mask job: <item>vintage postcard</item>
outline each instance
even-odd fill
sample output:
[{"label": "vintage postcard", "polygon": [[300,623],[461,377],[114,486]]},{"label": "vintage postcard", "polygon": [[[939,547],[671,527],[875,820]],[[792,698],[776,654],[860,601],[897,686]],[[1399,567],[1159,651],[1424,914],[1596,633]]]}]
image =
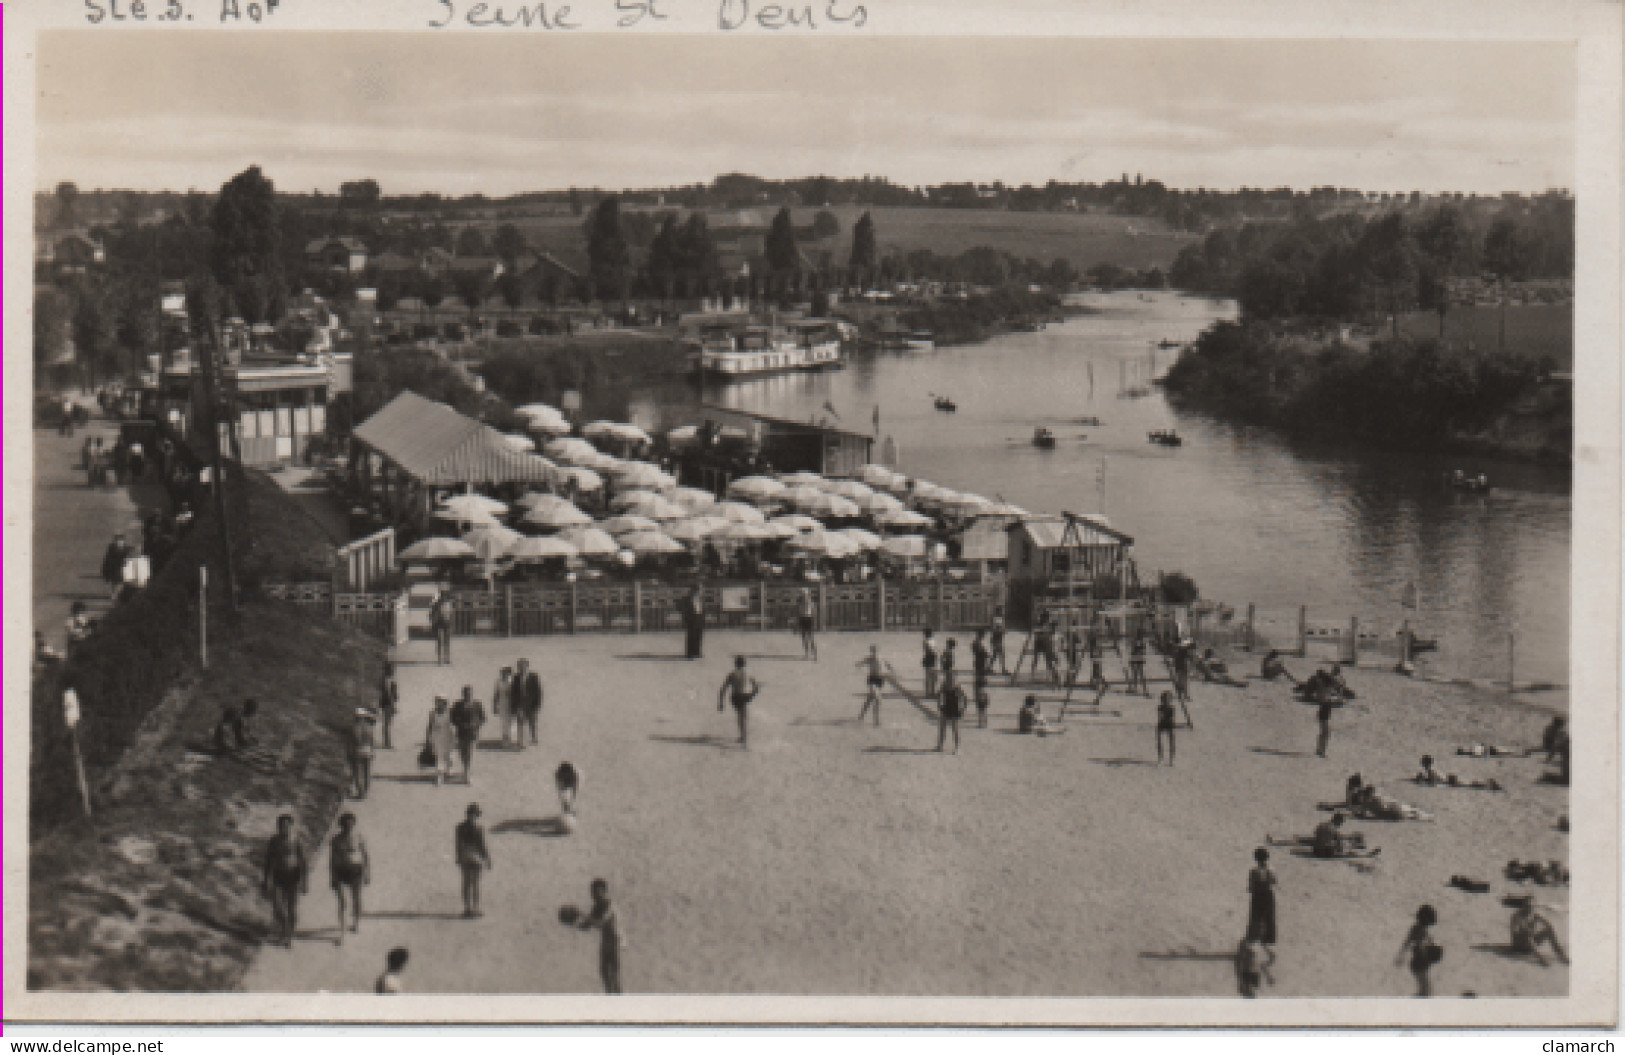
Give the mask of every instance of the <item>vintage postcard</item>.
[{"label": "vintage postcard", "polygon": [[6,1014],[9,1021],[1558,1026],[1617,1025],[1619,938],[1621,8],[1612,2],[1380,4],[607,0],[17,0],[6,19]]}]

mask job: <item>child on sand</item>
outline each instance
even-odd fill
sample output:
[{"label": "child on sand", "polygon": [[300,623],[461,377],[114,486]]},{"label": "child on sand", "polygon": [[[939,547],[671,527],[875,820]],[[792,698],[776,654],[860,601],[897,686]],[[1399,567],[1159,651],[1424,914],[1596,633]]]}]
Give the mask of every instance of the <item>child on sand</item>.
[{"label": "child on sand", "polygon": [[1029,694],[1025,698],[1018,716],[1018,732],[1025,734],[1032,734],[1040,737],[1064,733],[1066,728],[1046,722],[1043,717],[1035,695]]},{"label": "child on sand", "polygon": [[1245,937],[1239,944],[1235,960],[1235,967],[1240,995],[1245,998],[1255,998],[1263,983],[1275,984],[1269,970],[1275,959],[1274,953],[1264,948],[1258,943]]},{"label": "child on sand", "polygon": [[583,930],[600,929],[600,975],[607,994],[622,994],[620,975],[620,954],[623,947],[617,916],[609,895],[607,882],[601,878],[592,880],[590,891],[593,902],[592,912],[577,923],[578,928]]},{"label": "child on sand", "polygon": [[388,952],[386,960],[386,970],[380,975],[375,984],[375,992],[380,995],[398,994],[404,992],[404,986],[402,975],[409,958],[408,950],[400,946]]},{"label": "child on sand", "polygon": [[878,655],[878,646],[871,645],[867,656],[854,665],[865,669],[867,693],[859,717],[860,724],[872,707],[874,714],[874,723],[877,727],[880,723],[881,691],[885,683],[883,662]]},{"label": "child on sand", "polygon": [[748,707],[759,691],[759,684],[746,672],[746,658],[741,654],[735,658],[734,670],[727,675],[719,691],[718,712],[722,710],[726,703],[731,703],[735,711],[739,730],[741,748],[748,748]]},{"label": "child on sand", "polygon": [[1415,921],[1407,933],[1395,962],[1396,967],[1403,961],[1408,950],[1410,957],[1410,970],[1417,983],[1417,997],[1424,998],[1431,996],[1431,985],[1430,970],[1443,959],[1443,949],[1432,938],[1431,929],[1437,922],[1437,914],[1431,905],[1424,904],[1418,909]]},{"label": "child on sand", "polygon": [[573,828],[575,816],[574,805],[579,790],[580,778],[579,772],[571,762],[565,761],[560,764],[555,773],[555,783],[561,810],[561,819],[567,828]]},{"label": "child on sand", "polygon": [[1565,949],[1559,941],[1552,925],[1543,915],[1537,912],[1533,897],[1527,894],[1517,898],[1516,907],[1510,922],[1510,940],[1513,952],[1530,956],[1543,966],[1548,964],[1538,947],[1542,944],[1549,944],[1556,956],[1565,964],[1570,962]]},{"label": "child on sand", "polygon": [[1163,759],[1163,739],[1166,734],[1168,748],[1167,753],[1168,763],[1171,768],[1174,764],[1175,752],[1175,711],[1173,703],[1173,693],[1164,690],[1157,707],[1156,735],[1157,759],[1159,766]]},{"label": "child on sand", "polygon": [[1260,847],[1254,850],[1255,867],[1249,872],[1248,883],[1250,897],[1248,922],[1245,940],[1271,946],[1276,940],[1275,876],[1268,864],[1270,856],[1267,849]]},{"label": "child on sand", "polygon": [[939,738],[936,750],[942,753],[948,731],[952,731],[954,743],[954,753],[957,754],[960,742],[958,723],[964,712],[965,701],[964,692],[950,668],[945,674],[939,706]]}]

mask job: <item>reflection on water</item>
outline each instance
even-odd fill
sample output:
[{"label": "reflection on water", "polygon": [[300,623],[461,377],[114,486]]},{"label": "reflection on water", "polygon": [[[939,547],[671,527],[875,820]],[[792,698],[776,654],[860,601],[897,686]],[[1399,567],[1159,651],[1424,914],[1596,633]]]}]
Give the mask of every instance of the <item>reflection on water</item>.
[{"label": "reflection on water", "polygon": [[[1295,445],[1266,430],[1235,426],[1171,409],[1156,389],[1147,399],[1120,398],[1119,391],[1144,384],[1167,366],[1176,352],[1154,348],[1158,340],[1188,341],[1233,306],[1176,294],[1121,293],[1080,298],[1099,313],[973,346],[861,356],[842,372],[776,378],[730,386],[636,393],[632,418],[648,429],[692,422],[699,400],[800,419],[821,418],[869,433],[878,407],[881,434],[897,440],[902,470],[952,487],[997,496],[1037,511],[1105,512],[1114,525],[1134,536],[1142,568],[1186,571],[1210,597],[1238,606],[1258,604],[1266,624],[1286,625],[1298,604],[1308,605],[1313,622],[1361,618],[1363,627],[1390,633],[1405,615],[1400,606],[1406,583],[1416,584],[1420,606],[1413,619],[1421,634],[1441,639],[1434,670],[1505,678],[1509,633],[1516,633],[1517,678],[1567,682],[1570,501],[1568,473],[1537,467]],[[1488,473],[1496,487],[1488,495],[1462,495],[1442,487],[1442,473],[1457,466]],[[1186,445],[1172,450],[1147,443],[1148,431],[1176,428]],[[1040,451],[1029,440],[1040,423],[1056,432],[1057,447]],[[957,402],[956,414],[933,409],[937,393]],[[1077,424],[1088,415],[1101,419],[1099,428]]]}]

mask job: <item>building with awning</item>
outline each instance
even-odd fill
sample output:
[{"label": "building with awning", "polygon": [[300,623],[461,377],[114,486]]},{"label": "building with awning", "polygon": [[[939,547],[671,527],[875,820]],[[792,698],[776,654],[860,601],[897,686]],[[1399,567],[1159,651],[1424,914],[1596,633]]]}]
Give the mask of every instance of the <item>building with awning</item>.
[{"label": "building with awning", "polygon": [[446,405],[405,390],[351,433],[350,470],[362,490],[380,501],[389,518],[417,521],[432,512],[434,491],[506,485],[547,485],[555,474],[547,460],[513,448],[499,431]]},{"label": "building with awning", "polygon": [[1109,579],[1120,584],[1137,582],[1131,555],[1132,537],[1111,527],[1103,516],[1070,514],[1059,516],[1032,516],[1017,520],[1006,527],[1010,611],[1013,625],[1024,625],[1035,598],[1074,598],[1084,600],[1109,600],[1095,597],[1097,584]]}]

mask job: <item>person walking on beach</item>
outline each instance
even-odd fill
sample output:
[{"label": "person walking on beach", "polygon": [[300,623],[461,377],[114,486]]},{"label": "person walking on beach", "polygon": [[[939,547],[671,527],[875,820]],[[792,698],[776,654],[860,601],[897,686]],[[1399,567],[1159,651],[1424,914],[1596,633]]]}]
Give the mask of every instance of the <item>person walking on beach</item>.
[{"label": "person walking on beach", "polygon": [[944,684],[951,679],[957,680],[957,670],[956,639],[949,638],[939,658],[939,681]]},{"label": "person walking on beach", "polygon": [[1151,697],[1145,670],[1147,647],[1143,634],[1137,634],[1131,647],[1128,684],[1126,691],[1132,693],[1137,687],[1147,698]]},{"label": "person walking on beach", "polygon": [[427,725],[425,738],[427,762],[435,768],[435,786],[440,786],[445,779],[449,778],[454,731],[448,707],[448,701],[443,697],[436,697]]},{"label": "person walking on beach", "polygon": [[580,788],[580,773],[570,761],[563,761],[555,770],[555,785],[560,804],[561,819],[568,828],[573,828],[575,819],[575,802]]},{"label": "person walking on beach", "polygon": [[450,719],[456,735],[456,746],[463,769],[465,785],[472,785],[472,763],[480,732],[487,719],[486,713],[482,703],[473,697],[471,686],[464,685],[461,698],[451,707]]},{"label": "person walking on beach", "polygon": [[989,633],[989,669],[992,670],[992,664],[996,661],[999,674],[1008,676],[1009,672],[1007,662],[1005,647],[1005,635],[1006,629],[1002,608],[997,609]]},{"label": "person walking on beach", "polygon": [[339,830],[330,841],[330,883],[338,903],[338,943],[342,944],[345,925],[347,893],[352,910],[351,932],[357,932],[362,912],[362,887],[370,883],[370,861],[364,841],[356,831],[356,816],[346,811],[339,819]]},{"label": "person walking on beach", "polygon": [[989,702],[987,688],[990,660],[989,651],[984,642],[984,631],[976,630],[971,646],[972,664],[972,698],[977,710],[979,728],[987,728],[987,713]]},{"label": "person walking on beach", "polygon": [[505,746],[511,743],[511,733],[517,722],[512,668],[505,666],[500,669],[493,687],[492,698],[492,718],[498,724],[502,742]]},{"label": "person walking on beach", "polygon": [[800,593],[797,623],[803,649],[803,658],[817,662],[817,646],[815,636],[817,609],[811,590],[804,587]]},{"label": "person walking on beach", "polygon": [[399,689],[395,674],[394,662],[386,659],[383,666],[382,679],[378,712],[381,720],[382,747],[387,750],[392,749],[391,728],[399,707]]},{"label": "person walking on beach", "polygon": [[726,677],[719,691],[718,711],[724,710],[725,702],[731,703],[735,711],[739,730],[741,747],[748,749],[748,707],[759,691],[759,684],[747,673],[745,656],[741,655],[735,657],[734,668]]},{"label": "person walking on beach", "polygon": [[465,820],[457,825],[455,832],[455,856],[461,875],[462,883],[461,887],[465,918],[479,917],[483,914],[480,908],[480,887],[482,872],[493,867],[486,843],[485,832],[479,821],[482,812],[478,804],[470,804],[467,809]]},{"label": "person walking on beach", "polygon": [[386,956],[386,969],[375,982],[375,993],[382,995],[400,994],[404,992],[403,972],[409,958],[409,951],[403,947],[398,947],[391,950]]},{"label": "person walking on beach", "polygon": [[1180,640],[1173,648],[1169,667],[1175,693],[1182,703],[1188,703],[1190,698],[1188,690],[1190,663],[1190,650],[1193,644],[1188,640]]},{"label": "person walking on beach", "polygon": [[520,722],[516,739],[523,750],[527,729],[532,746],[538,744],[538,719],[543,706],[543,687],[539,675],[530,669],[528,659],[520,659],[517,663],[515,680]]},{"label": "person walking on beach", "polygon": [[1417,997],[1424,998],[1431,996],[1432,988],[1430,970],[1443,959],[1443,949],[1433,940],[1431,928],[1437,924],[1437,913],[1431,905],[1423,904],[1417,911],[1415,921],[1408,931],[1394,963],[1397,967],[1403,961],[1408,951],[1410,955],[1410,970],[1417,983]]},{"label": "person walking on beach", "polygon": [[921,664],[924,682],[923,695],[927,698],[935,698],[937,694],[937,675],[938,657],[933,630],[928,627],[923,631],[922,654]]},{"label": "person walking on beach", "polygon": [[699,586],[694,586],[682,604],[680,611],[685,631],[685,657],[691,660],[702,658],[704,626],[704,613],[702,593]]},{"label": "person walking on beach", "polygon": [[1269,866],[1270,853],[1266,848],[1260,847],[1254,850],[1255,867],[1248,874],[1248,886],[1250,897],[1246,941],[1272,947],[1276,942],[1276,917],[1275,888],[1278,880]]},{"label": "person walking on beach", "polygon": [[354,794],[359,799],[365,800],[370,789],[371,770],[374,754],[374,714],[365,708],[357,708],[346,742],[346,749]]},{"label": "person walking on beach", "polygon": [[943,752],[948,731],[953,731],[954,751],[956,755],[960,745],[959,727],[958,723],[964,712],[965,706],[964,692],[950,668],[944,677],[938,709],[939,721],[939,738],[936,751]]},{"label": "person walking on beach", "polygon": [[872,644],[866,657],[860,660],[855,666],[865,668],[867,692],[863,706],[858,717],[860,724],[872,707],[874,714],[874,725],[880,726],[881,691],[885,683],[883,671],[884,664],[878,655],[878,646]]},{"label": "person walking on beach", "polygon": [[1322,759],[1326,757],[1331,733],[1330,721],[1333,710],[1336,705],[1331,697],[1322,697],[1317,707],[1318,734],[1315,754]]},{"label": "person walking on beach", "polygon": [[1157,706],[1156,730],[1157,759],[1159,766],[1163,759],[1163,739],[1166,734],[1167,740],[1167,759],[1170,767],[1174,766],[1175,752],[1175,731],[1176,727],[1173,694],[1164,690]]},{"label": "person walking on beach", "polygon": [[430,610],[430,623],[435,637],[437,664],[446,665],[451,662],[451,645],[452,627],[451,602],[447,592],[443,590],[433,600]]},{"label": "person walking on beach", "polygon": [[293,815],[283,814],[277,819],[277,831],[267,844],[261,885],[272,904],[275,940],[286,947],[291,947],[291,941],[297,929],[298,900],[301,895],[308,892],[308,861],[301,841],[295,833]]},{"label": "person walking on beach", "polygon": [[598,929],[601,935],[599,965],[601,978],[606,994],[622,994],[620,975],[620,955],[623,945],[617,915],[609,896],[608,883],[599,877],[591,882],[590,891],[593,903],[591,912],[576,924],[580,930]]}]

